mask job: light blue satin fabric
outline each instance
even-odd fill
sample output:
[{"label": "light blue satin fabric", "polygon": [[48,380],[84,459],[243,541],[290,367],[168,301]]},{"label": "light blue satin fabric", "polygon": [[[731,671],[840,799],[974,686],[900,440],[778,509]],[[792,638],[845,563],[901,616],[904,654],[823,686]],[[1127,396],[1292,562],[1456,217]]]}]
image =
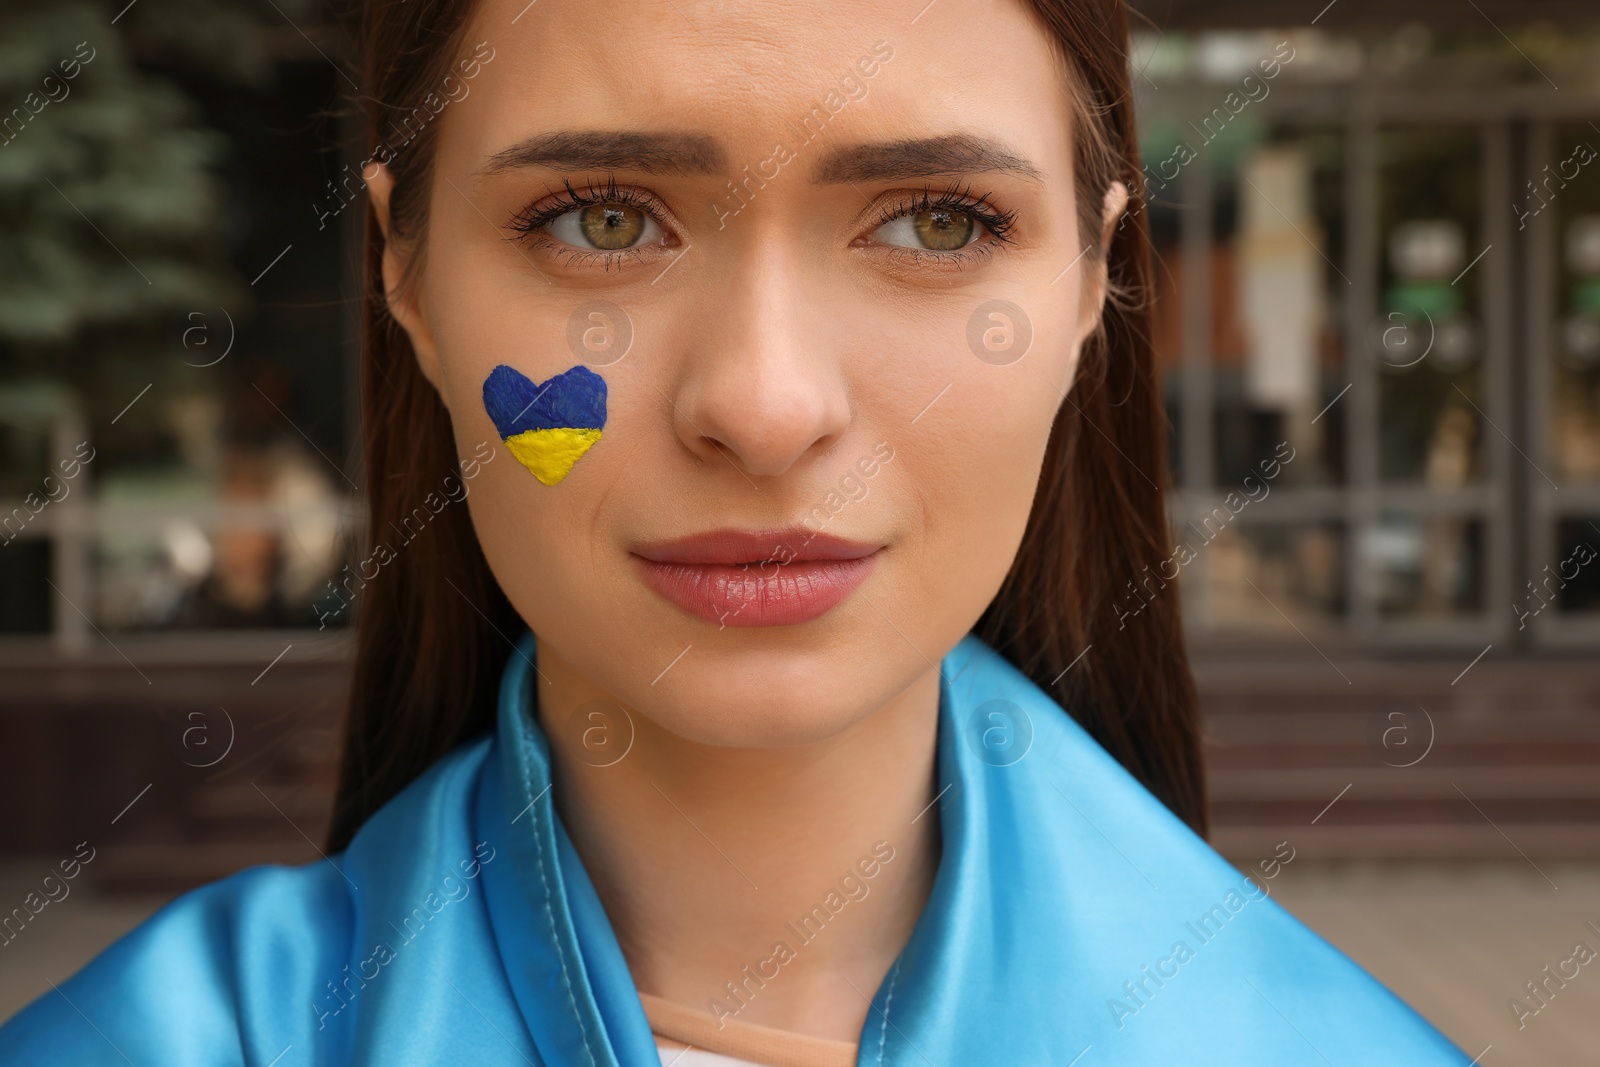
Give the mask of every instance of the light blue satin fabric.
[{"label": "light blue satin fabric", "polygon": [[[0,1064],[165,1067],[442,1064],[655,1067],[660,1061],[628,971],[598,898],[551,804],[549,747],[530,711],[532,635],[525,635],[504,676],[496,735],[457,748],[371,818],[343,854],[301,868],[256,867],[180,897],[0,1029]],[[1467,1065],[1467,1057],[1391,993],[1276,904],[1191,833],[1041,691],[981,642],[969,636],[942,663],[938,755],[943,852],[932,895],[904,951],[877,991],[860,1041],[860,1065],[1144,1065]]]}]

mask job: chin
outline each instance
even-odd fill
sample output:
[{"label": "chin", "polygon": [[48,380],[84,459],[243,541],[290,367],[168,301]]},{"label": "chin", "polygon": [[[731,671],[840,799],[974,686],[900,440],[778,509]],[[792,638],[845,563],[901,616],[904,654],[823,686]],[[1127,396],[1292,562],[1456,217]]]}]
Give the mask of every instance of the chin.
[{"label": "chin", "polygon": [[[890,628],[868,598],[907,620],[943,618],[945,612],[930,609],[926,589],[907,587],[900,562],[885,559],[862,584],[817,617],[791,624],[723,626],[659,595],[636,560],[600,566],[551,554],[536,574],[509,565],[501,587],[521,593],[511,600],[540,637],[541,649],[558,654],[577,676],[655,727],[687,742],[721,748],[782,749],[827,742],[860,726],[934,667]],[[932,634],[907,622],[900,625],[936,665],[941,636],[953,645],[965,627],[936,625]],[[603,585],[584,580],[598,572],[604,575]]]},{"label": "chin", "polygon": [[635,707],[657,726],[693,743],[732,748],[787,748],[819,743],[848,732],[904,689],[918,673],[913,665],[854,653],[849,646],[874,647],[875,643],[860,636],[841,642],[842,648],[817,648],[782,632],[799,628],[773,627],[733,634],[728,631],[707,635],[651,690],[647,690]]}]

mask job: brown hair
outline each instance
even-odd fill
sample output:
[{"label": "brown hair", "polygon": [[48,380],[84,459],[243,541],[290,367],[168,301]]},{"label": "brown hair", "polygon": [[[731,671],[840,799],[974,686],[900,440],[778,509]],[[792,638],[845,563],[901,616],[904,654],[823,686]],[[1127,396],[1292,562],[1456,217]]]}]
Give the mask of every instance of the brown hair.
[{"label": "brown hair", "polygon": [[[1196,832],[1207,829],[1197,709],[1174,586],[1128,619],[1119,619],[1113,602],[1172,551],[1165,515],[1165,428],[1149,332],[1150,256],[1142,211],[1135,201],[1106,249],[1092,250],[1106,262],[1110,294],[1100,328],[1083,348],[1077,380],[1055,422],[1029,522],[1011,572],[974,630],[1059,702],[1101,745]],[[451,748],[493,725],[498,678],[523,623],[491,575],[465,508],[446,508],[363,590],[350,705],[329,851],[343,848],[365,819]],[[457,469],[448,413],[418,367],[407,336],[386,309],[382,275],[383,235],[369,206],[365,227],[361,378],[369,542],[385,541],[414,505]],[[361,19],[363,110],[372,144],[387,144],[383,159],[394,178],[390,228],[410,240],[422,237],[437,123],[407,124],[403,145],[384,134],[413,113],[457,63],[472,0],[364,0]],[[1081,232],[1098,242],[1104,189],[1121,180],[1136,198],[1142,188],[1127,64],[1127,16],[1121,0],[1031,0],[1082,96],[1083,129],[1075,136],[1075,176]]]}]

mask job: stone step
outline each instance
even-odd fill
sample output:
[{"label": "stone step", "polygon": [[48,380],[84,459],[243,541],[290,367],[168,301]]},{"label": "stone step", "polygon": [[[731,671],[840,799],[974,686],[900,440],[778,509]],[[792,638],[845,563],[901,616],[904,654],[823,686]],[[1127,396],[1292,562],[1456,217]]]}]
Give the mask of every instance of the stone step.
[{"label": "stone step", "polygon": [[1325,766],[1212,768],[1208,790],[1213,804],[1294,801],[1327,803],[1349,784],[1349,796],[1367,801],[1463,801],[1463,794],[1475,802],[1496,801],[1580,800],[1600,802],[1600,770],[1594,765],[1543,766],[1433,765],[1426,763],[1404,768],[1371,768],[1335,762]]}]

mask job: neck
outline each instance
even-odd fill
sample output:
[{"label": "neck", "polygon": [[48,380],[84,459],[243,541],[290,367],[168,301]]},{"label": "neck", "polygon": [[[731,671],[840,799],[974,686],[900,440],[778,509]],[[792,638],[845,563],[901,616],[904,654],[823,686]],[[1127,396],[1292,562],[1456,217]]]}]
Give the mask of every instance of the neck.
[{"label": "neck", "polygon": [[934,808],[939,677],[932,669],[887,704],[840,734],[812,745],[772,749],[738,749],[697,744],[665,731],[636,711],[631,717],[634,738],[624,757],[604,767],[557,739],[582,735],[570,721],[595,690],[551,650],[540,648],[539,719],[551,743],[555,804],[605,908],[638,990],[707,1012],[708,1016],[853,1042],[858,1040],[876,990],[907,941],[932,887],[939,856],[938,813]]}]

